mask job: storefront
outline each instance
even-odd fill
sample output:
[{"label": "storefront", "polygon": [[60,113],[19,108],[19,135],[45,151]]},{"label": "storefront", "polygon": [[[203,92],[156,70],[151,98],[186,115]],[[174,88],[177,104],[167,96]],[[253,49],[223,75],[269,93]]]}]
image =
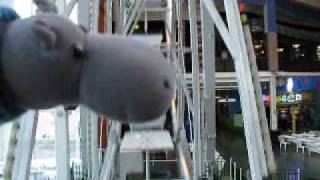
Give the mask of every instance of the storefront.
[{"label": "storefront", "polygon": [[[320,129],[320,77],[286,77],[281,80],[281,78],[278,79],[277,92],[277,126],[279,131],[301,132],[307,130],[316,130]],[[236,128],[242,128],[243,126],[240,98],[237,89],[229,89],[231,90],[217,91],[217,123],[221,125],[225,125]],[[262,87],[263,99],[266,109],[266,115],[270,125],[270,106],[271,98],[268,83],[262,83],[261,86]]]},{"label": "storefront", "polygon": [[308,111],[309,107],[313,106],[315,104],[315,100],[314,102],[316,92],[314,91],[308,91],[310,92],[294,93],[295,92],[287,93],[282,93],[277,96],[277,105],[278,113],[277,111],[278,119],[278,129],[281,131],[290,131],[295,133],[297,132],[304,131],[304,129],[309,127],[305,127],[306,121],[310,121],[310,118],[307,111]]},{"label": "storefront", "polygon": [[320,127],[320,116],[318,115],[320,111],[320,77],[288,77],[286,85],[278,86],[277,89],[277,108],[278,126],[278,130],[282,131],[299,132],[306,131],[304,130],[319,129]]}]

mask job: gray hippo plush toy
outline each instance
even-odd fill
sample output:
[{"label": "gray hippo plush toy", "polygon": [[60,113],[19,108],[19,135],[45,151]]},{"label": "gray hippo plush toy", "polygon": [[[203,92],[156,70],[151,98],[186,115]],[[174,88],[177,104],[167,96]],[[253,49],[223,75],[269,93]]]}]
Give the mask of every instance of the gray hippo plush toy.
[{"label": "gray hippo plush toy", "polygon": [[[16,106],[13,102],[12,97],[13,97],[11,93],[8,89],[9,89],[5,81],[1,72],[1,62],[0,65],[0,122],[2,118],[3,119],[12,119],[26,111],[26,110]],[[1,53],[3,38],[7,29],[11,23],[15,20],[20,18],[16,11],[9,7],[5,5],[0,3],[0,56],[1,58]]]},{"label": "gray hippo plush toy", "polygon": [[123,37],[100,35],[88,35],[84,48],[85,54],[87,54],[87,60],[85,60],[82,68],[80,86],[80,101],[100,113],[108,115],[113,119],[120,120],[128,120],[131,122],[138,122],[149,121],[158,117],[166,111],[173,97],[175,90],[175,74],[173,69],[164,58],[159,49],[153,48],[139,41]]},{"label": "gray hippo plush toy", "polygon": [[95,111],[108,117],[125,123],[130,122],[145,122],[156,118],[167,111],[175,92],[175,73],[173,69],[163,56],[159,50],[138,41],[128,38],[115,36],[97,35],[88,35],[83,30],[63,16],[50,13],[42,13],[26,19],[18,19],[12,22],[3,36],[0,62],[1,66],[0,73],[6,85],[5,93],[0,94],[0,103],[5,99],[10,99],[4,103],[0,104],[0,108],[10,103],[5,112],[0,113],[0,124],[10,120],[9,116],[2,116],[6,113],[10,114],[13,107],[19,110],[50,108],[59,105],[69,106],[83,104]]}]

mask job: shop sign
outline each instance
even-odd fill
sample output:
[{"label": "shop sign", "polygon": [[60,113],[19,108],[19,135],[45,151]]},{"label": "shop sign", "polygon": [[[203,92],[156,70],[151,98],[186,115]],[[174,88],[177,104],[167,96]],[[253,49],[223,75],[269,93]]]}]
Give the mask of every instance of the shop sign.
[{"label": "shop sign", "polygon": [[277,102],[280,103],[296,103],[301,102],[303,98],[302,99],[302,94],[300,93],[292,93],[288,94],[281,94],[281,95],[277,97]]}]

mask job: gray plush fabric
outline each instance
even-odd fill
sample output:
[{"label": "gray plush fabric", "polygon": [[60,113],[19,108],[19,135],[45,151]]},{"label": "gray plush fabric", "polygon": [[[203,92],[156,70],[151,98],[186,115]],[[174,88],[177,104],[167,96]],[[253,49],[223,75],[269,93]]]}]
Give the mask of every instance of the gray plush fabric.
[{"label": "gray plush fabric", "polygon": [[23,107],[35,109],[40,109],[49,108],[60,104],[67,105],[79,104],[78,94],[79,92],[79,79],[83,58],[81,52],[85,39],[85,34],[81,29],[66,18],[53,14],[41,14],[33,17],[21,20],[17,20],[12,23],[4,37],[3,46],[3,51],[1,59],[2,66],[5,79],[15,95],[17,102]]},{"label": "gray plush fabric", "polygon": [[85,50],[88,55],[88,60],[84,62],[81,76],[80,95],[80,101],[92,109],[107,116],[112,119],[124,122],[142,122],[149,121],[158,117],[167,111],[176,89],[175,78],[175,73],[173,69],[165,59],[159,50],[138,41],[129,38],[113,36],[99,35],[88,35]]},{"label": "gray plush fabric", "polygon": [[144,122],[153,120],[167,111],[176,89],[174,69],[165,59],[159,50],[139,41],[124,37],[100,35],[86,35],[80,28],[64,17],[54,14],[44,13],[33,17],[21,20],[17,20],[12,23],[4,37],[1,60],[3,76],[14,95],[16,103],[19,107],[30,109],[43,109],[61,105],[69,106],[83,104],[95,111],[105,115],[112,119],[124,122]]}]

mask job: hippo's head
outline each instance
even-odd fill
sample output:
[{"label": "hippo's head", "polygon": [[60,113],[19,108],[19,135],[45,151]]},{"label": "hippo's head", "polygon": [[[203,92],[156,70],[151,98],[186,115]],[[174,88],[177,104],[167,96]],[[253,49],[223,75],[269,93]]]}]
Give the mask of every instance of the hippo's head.
[{"label": "hippo's head", "polygon": [[124,122],[142,122],[149,121],[158,117],[167,111],[175,92],[175,74],[174,70],[161,54],[160,49],[156,49],[139,41],[128,38],[118,36],[92,35],[87,38],[85,49],[88,58],[83,65],[80,87],[80,101],[97,112],[104,114],[112,119]]},{"label": "hippo's head", "polygon": [[173,69],[163,56],[159,50],[139,41],[124,37],[100,35],[88,35],[80,28],[64,17],[55,14],[43,13],[27,19],[17,20],[10,25],[4,37],[1,59],[2,72],[5,80],[14,95],[18,105],[27,109],[44,109],[59,105],[66,105],[64,106],[83,104],[87,106],[98,113],[105,115],[112,119],[124,122],[140,122],[151,121],[166,112],[175,93],[175,73]]},{"label": "hippo's head", "polygon": [[84,57],[82,53],[86,35],[81,29],[66,18],[55,14],[44,14],[46,13],[24,19],[14,21],[9,27],[4,37],[1,61],[4,77],[15,96],[15,98],[22,107],[40,109],[52,107],[61,104],[66,105],[79,103],[79,80],[82,63]]}]

